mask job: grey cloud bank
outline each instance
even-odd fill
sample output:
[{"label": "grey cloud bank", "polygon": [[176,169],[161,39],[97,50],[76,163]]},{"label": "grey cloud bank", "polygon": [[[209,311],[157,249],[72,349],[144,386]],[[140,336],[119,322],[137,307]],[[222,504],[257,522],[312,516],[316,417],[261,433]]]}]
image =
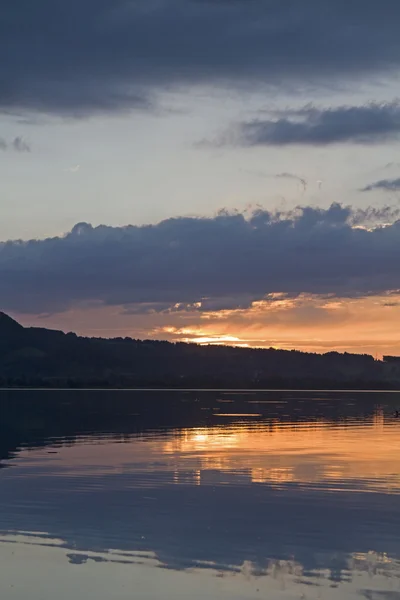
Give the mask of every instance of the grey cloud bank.
[{"label": "grey cloud bank", "polygon": [[[151,304],[155,310],[204,301],[207,306],[220,308],[238,306],[245,306],[271,292],[283,292],[295,296],[303,292],[347,296],[383,292],[400,288],[400,220],[386,227],[360,228],[353,226],[374,218],[388,218],[392,212],[388,208],[357,211],[334,203],[328,210],[306,207],[289,214],[272,214],[266,211],[255,211],[249,219],[240,214],[220,214],[212,218],[177,218],[146,226],[111,227],[105,226],[93,227],[85,223],[79,224],[66,236],[41,240],[4,242],[0,244],[0,309],[34,314],[63,311],[80,304],[93,301],[109,305],[123,305],[139,312],[141,304]],[[391,217],[399,215],[396,209]]]},{"label": "grey cloud bank", "polygon": [[0,111],[35,111],[76,115],[151,106],[151,92],[171,85],[259,83],[280,86],[303,86],[306,81],[354,80],[359,77],[384,76],[398,71],[400,64],[400,39],[398,33],[400,6],[398,0],[308,0],[295,2],[288,0],[229,1],[207,0],[36,0],[5,0],[2,4],[2,17],[0,23],[0,53],[8,58],[0,64]]},{"label": "grey cloud bank", "polygon": [[240,123],[237,128],[224,136],[222,142],[246,146],[273,146],[306,145],[323,146],[340,143],[350,143],[367,144],[391,141],[400,138],[400,105],[397,101],[392,103],[372,103],[362,106],[346,106],[324,109],[311,106],[307,106],[302,109],[293,111],[288,110],[285,116],[275,120],[257,120]]}]

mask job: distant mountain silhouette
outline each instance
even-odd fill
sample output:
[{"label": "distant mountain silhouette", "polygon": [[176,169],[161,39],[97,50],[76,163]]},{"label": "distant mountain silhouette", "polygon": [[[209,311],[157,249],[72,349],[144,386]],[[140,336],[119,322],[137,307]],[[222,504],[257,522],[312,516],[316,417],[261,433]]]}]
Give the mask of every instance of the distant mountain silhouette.
[{"label": "distant mountain silhouette", "polygon": [[400,388],[400,373],[399,362],[387,363],[374,360],[372,356],[332,352],[323,355],[293,351],[265,349],[238,348],[223,346],[201,346],[192,344],[122,338],[109,339],[80,337],[75,334],[41,328],[25,328],[4,313],[0,313],[0,386],[95,387],[180,387],[277,388],[282,387],[337,388],[341,387],[358,388]]}]

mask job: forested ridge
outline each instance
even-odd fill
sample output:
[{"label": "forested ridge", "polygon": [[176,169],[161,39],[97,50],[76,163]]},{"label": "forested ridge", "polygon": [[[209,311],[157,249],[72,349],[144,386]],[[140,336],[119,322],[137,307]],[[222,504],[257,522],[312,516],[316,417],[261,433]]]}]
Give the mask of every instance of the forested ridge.
[{"label": "forested ridge", "polygon": [[320,354],[271,349],[238,348],[225,346],[202,346],[195,344],[125,338],[108,339],[80,337],[75,334],[41,328],[25,328],[5,314],[0,312],[0,387],[167,387],[290,388],[375,388],[392,389],[400,387],[400,370],[397,362],[376,361],[372,356],[332,352]]}]

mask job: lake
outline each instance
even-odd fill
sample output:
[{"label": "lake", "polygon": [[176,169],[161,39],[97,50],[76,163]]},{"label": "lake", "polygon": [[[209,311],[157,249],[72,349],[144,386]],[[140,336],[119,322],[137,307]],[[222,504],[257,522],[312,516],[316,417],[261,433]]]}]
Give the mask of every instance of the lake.
[{"label": "lake", "polygon": [[34,600],[211,599],[215,600],[268,598],[400,600],[400,419],[394,413],[400,406],[400,393],[257,391],[14,391],[0,391],[0,600]]}]

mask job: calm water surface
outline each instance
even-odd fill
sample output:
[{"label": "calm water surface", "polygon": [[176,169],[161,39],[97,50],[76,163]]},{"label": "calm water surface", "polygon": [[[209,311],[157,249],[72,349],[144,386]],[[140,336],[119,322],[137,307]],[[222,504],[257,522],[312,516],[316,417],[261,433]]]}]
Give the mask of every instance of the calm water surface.
[{"label": "calm water surface", "polygon": [[263,598],[400,600],[400,420],[393,415],[400,406],[400,394],[339,392],[160,392],[2,391],[0,395],[0,600],[36,600],[203,599],[244,599]]}]

